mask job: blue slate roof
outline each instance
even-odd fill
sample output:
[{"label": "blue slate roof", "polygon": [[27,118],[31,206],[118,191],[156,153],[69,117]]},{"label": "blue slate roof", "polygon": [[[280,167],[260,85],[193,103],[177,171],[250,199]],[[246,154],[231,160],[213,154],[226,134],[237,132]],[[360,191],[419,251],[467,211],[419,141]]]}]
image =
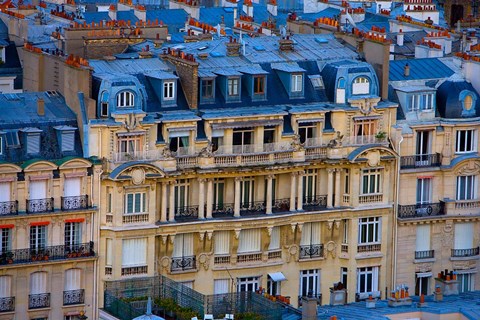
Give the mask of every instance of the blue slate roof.
[{"label": "blue slate roof", "polygon": [[[390,61],[389,81],[423,80],[432,79],[448,78],[455,72],[437,58],[426,58],[424,59],[420,59],[398,60]],[[410,75],[407,77],[404,76],[404,68],[407,63],[410,67]]]},{"label": "blue slate roof", "polygon": [[[446,81],[437,88],[437,113],[443,118],[456,119],[478,117],[480,116],[480,99],[472,85],[472,84],[465,81]],[[462,92],[468,92],[475,96],[474,102],[475,104],[470,112],[467,112],[463,107],[463,101]]]},{"label": "blue slate roof", "polygon": [[167,25],[169,33],[173,35],[178,32],[180,28],[184,28],[188,15],[183,9],[160,9],[156,10],[147,10],[146,14],[147,20],[155,21],[157,19]]}]

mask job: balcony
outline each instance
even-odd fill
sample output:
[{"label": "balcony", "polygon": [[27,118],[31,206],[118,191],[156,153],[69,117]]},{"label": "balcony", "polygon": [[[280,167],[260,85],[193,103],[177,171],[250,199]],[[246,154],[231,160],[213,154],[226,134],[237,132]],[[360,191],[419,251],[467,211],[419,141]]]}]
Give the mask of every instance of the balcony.
[{"label": "balcony", "polygon": [[426,203],[411,205],[398,205],[398,217],[403,219],[414,218],[434,216],[445,215],[445,206],[444,202],[439,202],[437,203]]},{"label": "balcony", "polygon": [[232,203],[226,203],[222,204],[215,204],[212,210],[212,215],[214,218],[233,217],[234,215],[234,204]]},{"label": "balcony", "polygon": [[54,198],[52,197],[50,198],[40,199],[26,200],[26,211],[28,214],[37,213],[44,213],[53,212],[54,210]]},{"label": "balcony", "polygon": [[185,271],[192,270],[196,270],[196,256],[188,256],[184,257],[172,257],[171,260],[171,272]]},{"label": "balcony", "polygon": [[278,142],[276,143],[267,143],[259,145],[250,144],[246,145],[220,146],[218,148],[214,153],[214,164],[222,166],[251,165],[267,164],[283,162],[287,162],[293,160],[293,148],[290,142]]},{"label": "balcony", "polygon": [[423,251],[415,251],[415,258],[416,260],[427,259],[433,259],[434,257],[434,250],[427,250]]},{"label": "balcony", "polygon": [[175,220],[180,221],[188,221],[197,220],[198,218],[198,206],[184,206],[182,207],[176,207],[175,210]]},{"label": "balcony", "polygon": [[11,312],[15,311],[15,297],[6,297],[4,298],[0,298],[0,313],[7,312]]},{"label": "balcony", "polygon": [[0,202],[0,216],[9,215],[14,215],[18,214],[18,201],[7,201],[5,202]]},{"label": "balcony", "polygon": [[153,161],[162,158],[162,151],[164,150],[149,150],[147,151],[140,151],[124,152],[120,152],[114,153],[113,157],[113,161],[118,163],[132,161]]},{"label": "balcony", "polygon": [[358,146],[372,144],[381,144],[383,145],[388,144],[388,140],[386,136],[384,137],[378,137],[375,135],[362,135],[360,136],[353,136],[345,137],[342,142],[344,146]]},{"label": "balcony", "polygon": [[359,195],[359,203],[362,204],[379,203],[383,201],[383,194],[369,194],[367,195]]},{"label": "balcony", "polygon": [[478,247],[474,248],[464,249],[451,249],[451,256],[452,258],[471,257],[478,256],[480,252],[479,253],[480,248]]},{"label": "balcony", "polygon": [[242,202],[240,206],[240,215],[243,216],[251,216],[256,215],[265,214],[266,210],[266,206],[264,201],[255,201],[253,202]]},{"label": "balcony", "polygon": [[50,293],[43,293],[39,294],[30,294],[29,297],[29,309],[33,309],[48,308],[50,307]]},{"label": "balcony", "polygon": [[441,164],[441,153],[435,153],[433,154],[426,154],[407,156],[402,156],[400,160],[400,165],[401,169],[413,169],[418,168],[435,167],[439,167]]},{"label": "balcony", "polygon": [[94,251],[94,245],[93,241],[88,243],[69,245],[50,246],[38,249],[18,249],[5,252],[0,256],[0,265],[13,264],[40,263],[44,263],[50,261],[73,259],[89,257],[93,257],[96,255]]},{"label": "balcony", "polygon": [[300,251],[299,258],[302,259],[324,258],[324,249],[323,244],[313,244],[311,245],[301,245],[300,247]]},{"label": "balcony", "polygon": [[228,255],[215,255],[214,258],[214,264],[217,265],[230,264],[230,255],[226,254]]},{"label": "balcony", "polygon": [[316,195],[314,196],[308,196],[304,197],[303,202],[303,210],[306,211],[315,211],[322,210],[326,209],[327,201],[327,195]]},{"label": "balcony", "polygon": [[84,289],[77,289],[79,290],[74,290],[64,291],[63,294],[63,305],[66,306],[71,305],[84,304]]},{"label": "balcony", "polygon": [[261,262],[262,260],[262,253],[238,253],[237,258],[237,263],[244,263],[257,262]]},{"label": "balcony", "polygon": [[[138,213],[134,214],[124,214],[122,218],[122,223],[125,224],[141,223],[148,222],[149,220],[149,214],[147,213]],[[106,222],[113,222],[113,216],[111,221],[106,220],[108,221]]]},{"label": "balcony", "polygon": [[279,250],[269,251],[268,254],[268,260],[270,260],[281,259],[282,257],[282,251],[280,248]]},{"label": "balcony", "polygon": [[89,208],[88,199],[88,195],[81,195],[79,196],[75,196],[61,197],[61,210],[65,211],[74,210],[78,210],[85,209]]},{"label": "balcony", "polygon": [[290,209],[290,198],[285,198],[283,199],[275,199],[272,205],[272,212],[288,212]]},{"label": "balcony", "polygon": [[381,244],[359,244],[357,247],[357,251],[358,253],[373,252],[377,252],[381,251]]},{"label": "balcony", "polygon": [[[129,276],[144,275],[148,273],[148,266],[134,266],[130,267],[122,267],[121,272],[121,276]],[[106,274],[108,270],[106,268]],[[110,272],[112,271],[111,269]]]},{"label": "balcony", "polygon": [[455,203],[455,209],[461,209],[459,210],[465,209],[469,209],[480,208],[480,200],[476,199],[472,199],[470,200],[456,200]]}]

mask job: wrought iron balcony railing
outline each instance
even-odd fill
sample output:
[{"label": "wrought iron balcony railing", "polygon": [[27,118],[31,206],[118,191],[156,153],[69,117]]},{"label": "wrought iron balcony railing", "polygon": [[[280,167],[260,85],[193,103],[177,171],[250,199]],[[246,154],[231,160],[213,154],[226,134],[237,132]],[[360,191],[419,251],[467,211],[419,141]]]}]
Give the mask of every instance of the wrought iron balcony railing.
[{"label": "wrought iron balcony railing", "polygon": [[6,297],[4,298],[0,298],[0,313],[3,312],[11,312],[15,311],[15,297]]},{"label": "wrought iron balcony railing", "polygon": [[63,305],[65,306],[69,305],[84,304],[84,289],[77,289],[79,290],[74,290],[64,291],[63,294]]},{"label": "wrought iron balcony railing", "polygon": [[423,251],[415,251],[415,259],[429,259],[434,258],[434,250],[427,250]]},{"label": "wrought iron balcony railing", "polygon": [[480,248],[478,247],[474,248],[464,249],[451,249],[451,257],[469,257],[478,256],[480,252],[479,253]]},{"label": "wrought iron balcony railing", "polygon": [[272,212],[286,212],[290,210],[290,199],[288,198],[284,198],[286,199],[275,199],[272,205]]},{"label": "wrought iron balcony railing", "polygon": [[445,215],[445,207],[444,202],[439,202],[437,203],[426,203],[410,205],[398,205],[398,218],[411,218],[431,216]]},{"label": "wrought iron balcony railing", "polygon": [[173,272],[178,271],[195,270],[196,268],[196,256],[186,256],[184,257],[172,257],[171,260],[171,271]]},{"label": "wrought iron balcony railing", "polygon": [[52,196],[51,198],[39,199],[26,200],[26,212],[30,214],[33,213],[42,213],[53,212],[54,210],[54,199]]},{"label": "wrought iron balcony railing", "polygon": [[29,297],[29,309],[35,309],[46,308],[50,307],[50,293],[43,293],[39,294],[30,294]]},{"label": "wrought iron balcony railing", "polygon": [[253,202],[242,202],[240,205],[240,215],[243,216],[262,214],[266,213],[266,206],[265,201],[255,201]]},{"label": "wrought iron balcony railing", "polygon": [[303,199],[303,209],[306,211],[315,211],[325,209],[327,204],[327,195],[316,195],[314,196],[305,196]]},{"label": "wrought iron balcony railing", "polygon": [[381,250],[381,244],[358,244],[357,248],[357,252],[359,253],[370,252],[380,252]]},{"label": "wrought iron balcony railing", "polygon": [[301,245],[300,248],[300,254],[299,259],[304,259],[319,258],[324,256],[324,249],[323,244],[314,244],[310,245]]},{"label": "wrought iron balcony railing", "polygon": [[427,167],[437,167],[441,165],[441,156],[438,152],[433,154],[423,154],[408,156],[401,156],[400,163],[401,169],[407,169]]},{"label": "wrought iron balcony railing", "polygon": [[78,195],[80,196],[75,196],[61,197],[61,209],[65,211],[70,210],[72,210],[85,209],[89,207],[88,200],[88,195]]},{"label": "wrought iron balcony railing", "polygon": [[18,201],[6,201],[4,202],[0,202],[0,216],[5,215],[14,215],[18,214]]},{"label": "wrought iron balcony railing", "polygon": [[[234,214],[234,204],[232,203],[224,203],[222,204],[215,204],[213,207],[212,211],[212,215],[214,218],[227,217],[232,217]],[[205,211],[206,213],[206,208]]]},{"label": "wrought iron balcony railing", "polygon": [[88,243],[67,245],[50,246],[41,248],[29,249],[31,248],[10,250],[5,252],[0,255],[0,265],[11,264],[38,263],[44,263],[51,260],[62,260],[80,258],[95,256],[94,245],[93,241]]},{"label": "wrought iron balcony railing", "polygon": [[198,206],[185,206],[181,207],[176,207],[175,210],[175,220],[181,221],[194,220],[198,219]]}]

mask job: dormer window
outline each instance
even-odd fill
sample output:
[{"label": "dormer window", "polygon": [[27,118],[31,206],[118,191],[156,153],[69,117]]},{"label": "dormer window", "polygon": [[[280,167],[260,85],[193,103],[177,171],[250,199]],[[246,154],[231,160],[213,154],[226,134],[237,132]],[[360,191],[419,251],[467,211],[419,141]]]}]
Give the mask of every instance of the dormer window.
[{"label": "dormer window", "polygon": [[202,99],[206,99],[206,100],[215,98],[214,97],[214,79],[203,79],[201,82],[201,95]]},{"label": "dormer window", "polygon": [[346,83],[345,78],[339,78],[337,82],[336,97],[336,103],[345,103],[345,89]]},{"label": "dormer window", "polygon": [[163,99],[166,100],[173,100],[175,97],[175,93],[174,95],[175,89],[175,82],[173,81],[165,81],[163,84]]},{"label": "dormer window", "polygon": [[73,127],[67,126],[58,126],[54,128],[57,130],[57,135],[60,147],[62,152],[67,151],[73,151],[75,148],[75,130],[78,129]]},{"label": "dormer window", "polygon": [[40,139],[42,130],[35,128],[26,128],[22,130],[25,134],[26,146],[26,150],[27,154],[36,154],[40,153]]},{"label": "dormer window", "polygon": [[263,95],[265,92],[265,77],[263,76],[254,76],[253,79],[254,88],[253,89],[253,93],[256,95]]},{"label": "dormer window", "polygon": [[105,92],[102,92],[100,100],[100,116],[103,117],[108,117],[108,106],[109,94],[107,91],[103,91]]},{"label": "dormer window", "polygon": [[303,75],[301,74],[292,74],[291,79],[291,92],[294,93],[302,92],[303,90]]},{"label": "dormer window", "polygon": [[229,78],[228,81],[228,96],[234,97],[239,95],[239,78]]},{"label": "dormer window", "polygon": [[472,95],[469,94],[465,96],[464,101],[464,109],[468,111],[470,111],[473,105],[473,99]]},{"label": "dormer window", "polygon": [[117,94],[117,107],[133,107],[134,105],[134,99],[135,97],[133,93],[129,91],[123,91]]},{"label": "dormer window", "polygon": [[369,94],[370,92],[370,81],[368,78],[364,77],[358,77],[353,81],[352,90],[352,95]]},{"label": "dormer window", "polygon": [[413,94],[410,99],[409,111],[428,111],[433,110],[433,106],[434,94],[432,93],[422,93],[420,94]]}]

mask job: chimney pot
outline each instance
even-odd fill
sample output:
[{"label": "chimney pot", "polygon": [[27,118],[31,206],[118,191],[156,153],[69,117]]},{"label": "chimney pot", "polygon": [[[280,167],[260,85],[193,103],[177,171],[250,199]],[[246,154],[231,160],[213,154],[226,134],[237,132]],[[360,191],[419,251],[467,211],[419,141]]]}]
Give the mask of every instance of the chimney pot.
[{"label": "chimney pot", "polygon": [[404,75],[405,77],[409,77],[410,75],[410,67],[408,63],[407,62],[404,68]]},{"label": "chimney pot", "polygon": [[38,98],[37,101],[37,114],[40,116],[44,116],[45,114],[45,106],[43,98]]}]

